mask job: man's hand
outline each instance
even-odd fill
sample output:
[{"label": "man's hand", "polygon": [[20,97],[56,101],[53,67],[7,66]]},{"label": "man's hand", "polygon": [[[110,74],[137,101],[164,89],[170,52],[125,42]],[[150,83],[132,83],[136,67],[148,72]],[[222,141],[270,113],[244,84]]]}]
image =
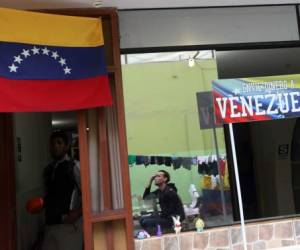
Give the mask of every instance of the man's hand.
[{"label": "man's hand", "polygon": [[156,176],[157,175],[153,175],[153,177],[152,175],[149,181],[148,187],[151,187],[152,183]]},{"label": "man's hand", "polygon": [[69,213],[63,218],[63,222],[67,224],[72,224],[76,222],[82,215],[82,210],[81,208],[79,209],[69,211]]}]

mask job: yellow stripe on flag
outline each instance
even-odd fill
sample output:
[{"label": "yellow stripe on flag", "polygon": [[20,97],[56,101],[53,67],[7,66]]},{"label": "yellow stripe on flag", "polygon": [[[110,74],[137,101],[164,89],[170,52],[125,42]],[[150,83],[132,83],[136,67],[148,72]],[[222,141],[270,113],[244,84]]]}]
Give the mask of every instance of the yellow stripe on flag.
[{"label": "yellow stripe on flag", "polygon": [[0,8],[0,25],[1,29],[0,34],[0,41],[42,45],[54,46],[77,47],[91,47],[103,45],[102,23],[100,18],[77,17],[49,14],[3,8]]}]

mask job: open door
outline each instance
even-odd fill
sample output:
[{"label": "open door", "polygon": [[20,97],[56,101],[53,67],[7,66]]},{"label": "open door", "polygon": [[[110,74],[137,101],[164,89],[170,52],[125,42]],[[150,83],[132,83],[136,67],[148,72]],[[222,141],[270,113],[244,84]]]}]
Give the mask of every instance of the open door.
[{"label": "open door", "polygon": [[14,150],[13,143],[13,139],[12,114],[5,114],[1,113],[0,116],[0,223],[0,249],[11,250],[16,250],[16,231],[15,194],[15,190],[14,159],[13,154]]},{"label": "open door", "polygon": [[[68,10],[47,10],[43,12],[76,16],[82,16],[102,18],[105,53],[110,86],[113,98],[113,106],[78,111],[78,122],[80,161],[83,205],[84,239],[85,250],[114,250],[127,250],[134,249],[131,201],[126,139],[124,106],[121,71],[119,36],[117,9],[112,8],[103,8],[87,10],[78,9]],[[12,115],[4,114],[0,116],[0,244],[0,250],[16,250],[15,190],[13,131],[12,124]]]}]

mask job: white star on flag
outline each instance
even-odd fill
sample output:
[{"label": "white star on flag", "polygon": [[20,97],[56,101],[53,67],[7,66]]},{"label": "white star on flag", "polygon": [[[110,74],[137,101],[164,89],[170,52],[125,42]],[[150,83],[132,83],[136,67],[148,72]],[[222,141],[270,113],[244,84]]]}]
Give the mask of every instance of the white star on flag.
[{"label": "white star on flag", "polygon": [[56,52],[52,52],[51,58],[52,57],[56,60],[59,56],[57,52],[55,51]]},{"label": "white star on flag", "polygon": [[10,66],[8,66],[10,70],[10,72],[17,72],[17,70],[18,66],[16,66],[13,64]]},{"label": "white star on flag", "polygon": [[31,49],[34,55],[39,54],[39,50],[41,50],[35,46],[34,45],[33,49]]},{"label": "white star on flag", "polygon": [[26,59],[29,55],[30,56],[29,50],[27,50],[23,49],[23,52],[21,53]]},{"label": "white star on flag", "polygon": [[14,62],[18,62],[20,64],[23,60],[19,54],[18,56],[14,56]]},{"label": "white star on flag", "polygon": [[42,51],[43,55],[49,55],[50,50],[47,49],[47,47],[43,48]]},{"label": "white star on flag", "polygon": [[59,62],[61,65],[62,66],[66,64],[66,60],[63,58],[62,57],[59,61]]},{"label": "white star on flag", "polygon": [[67,74],[71,74],[71,68],[68,68],[67,65],[64,69],[64,73]]}]

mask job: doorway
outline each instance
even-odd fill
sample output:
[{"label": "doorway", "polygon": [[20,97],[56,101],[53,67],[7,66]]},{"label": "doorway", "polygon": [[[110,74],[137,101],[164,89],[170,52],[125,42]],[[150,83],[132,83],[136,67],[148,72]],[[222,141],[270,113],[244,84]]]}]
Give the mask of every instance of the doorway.
[{"label": "doorway", "polygon": [[[32,249],[37,245],[45,226],[44,217],[43,213],[32,214],[27,211],[26,204],[30,199],[44,196],[44,188],[43,171],[51,159],[49,152],[49,137],[52,132],[56,130],[64,131],[68,137],[70,144],[70,149],[68,153],[71,157],[79,161],[79,153],[76,112],[60,112],[58,113],[16,113],[9,115],[2,115],[1,118],[0,132],[3,137],[1,141],[1,171],[1,192],[0,196],[2,202],[0,208],[3,219],[6,223],[1,226],[1,235],[4,239],[1,242],[1,248],[10,250],[11,249],[25,250]],[[11,231],[6,229],[11,227]],[[15,245],[11,244],[16,241]],[[6,242],[4,246],[2,242]],[[7,124],[10,120],[10,125]],[[9,150],[9,143],[11,145]]]},{"label": "doorway", "polygon": [[16,232],[15,201],[14,192],[15,194],[14,171],[14,160],[12,152],[13,152],[13,141],[12,118],[11,114],[5,114],[1,113],[0,116],[0,176],[0,222],[0,236],[1,248],[9,250],[15,250],[16,244]]}]

